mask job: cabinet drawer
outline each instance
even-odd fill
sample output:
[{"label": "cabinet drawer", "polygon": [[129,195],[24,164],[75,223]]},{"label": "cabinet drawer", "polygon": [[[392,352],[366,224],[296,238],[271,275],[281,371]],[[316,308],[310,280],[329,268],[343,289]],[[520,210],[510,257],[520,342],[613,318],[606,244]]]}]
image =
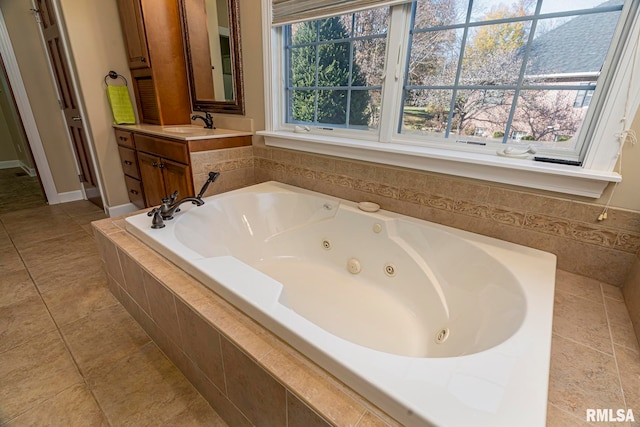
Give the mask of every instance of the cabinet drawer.
[{"label": "cabinet drawer", "polygon": [[123,171],[125,174],[137,179],[140,179],[140,176],[137,161],[135,150],[119,146],[118,148],[122,164]]},{"label": "cabinet drawer", "polygon": [[141,209],[145,208],[145,201],[141,181],[132,178],[128,176],[125,176],[125,181],[127,189],[129,200],[136,206]]},{"label": "cabinet drawer", "polygon": [[115,132],[116,140],[119,145],[134,148],[134,143],[132,135],[132,133],[127,131],[116,129]]},{"label": "cabinet drawer", "polygon": [[140,134],[135,134],[135,142],[136,148],[140,151],[152,154],[171,160],[187,164],[189,163],[189,157],[186,143],[157,138],[152,137]]}]

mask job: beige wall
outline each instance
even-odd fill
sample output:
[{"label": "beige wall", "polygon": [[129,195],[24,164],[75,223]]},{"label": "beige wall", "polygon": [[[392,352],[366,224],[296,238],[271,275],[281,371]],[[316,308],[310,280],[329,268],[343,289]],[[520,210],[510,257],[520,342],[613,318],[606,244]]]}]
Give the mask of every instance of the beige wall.
[{"label": "beige wall", "polygon": [[129,202],[125,185],[112,124],[113,119],[105,92],[104,77],[111,69],[131,80],[124,50],[124,44],[120,27],[116,0],[95,1],[77,0],[59,0],[62,10],[72,53],[79,78],[80,93],[83,98],[89,124],[88,129],[91,135],[98,164],[98,172],[101,176],[107,205],[112,207]]},{"label": "beige wall", "polygon": [[30,10],[32,6],[31,0],[0,0],[0,5],[24,83],[32,110],[36,119],[38,130],[51,171],[56,189],[60,193],[68,192],[80,189],[72,153],[65,130],[65,126],[58,105],[52,80],[49,75],[45,54],[40,40],[36,21]]},{"label": "beige wall", "polygon": [[[25,166],[29,168],[34,168],[33,161],[30,154],[27,140],[22,128],[19,115],[18,115],[9,86],[4,74],[0,72],[0,110],[3,114],[6,125],[7,134],[0,137],[0,145],[9,146],[13,147],[14,156],[13,159],[18,160]],[[0,156],[0,160],[3,160]]]}]

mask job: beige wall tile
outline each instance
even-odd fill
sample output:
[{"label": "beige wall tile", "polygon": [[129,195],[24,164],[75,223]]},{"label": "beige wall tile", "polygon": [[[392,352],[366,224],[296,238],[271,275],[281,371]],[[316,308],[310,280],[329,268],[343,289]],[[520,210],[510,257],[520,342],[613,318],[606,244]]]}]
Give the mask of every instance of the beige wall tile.
[{"label": "beige wall tile", "polygon": [[211,323],[220,331],[224,331],[225,337],[235,344],[242,348],[255,359],[259,360],[273,349],[273,345],[276,339],[268,334],[254,322],[243,315],[236,309],[227,304],[211,303],[203,307],[200,314]]},{"label": "beige wall tile", "polygon": [[389,422],[385,422],[380,418],[370,412],[366,412],[358,423],[356,427],[378,427],[397,426],[402,425],[393,421]]},{"label": "beige wall tile", "polygon": [[554,334],[552,345],[552,350],[550,374],[549,402],[564,411],[582,420],[586,415],[586,408],[624,408],[624,402],[614,357],[564,338]]},{"label": "beige wall tile", "polygon": [[[101,252],[104,256],[103,260],[107,270],[108,275],[117,283],[124,287],[124,277],[118,256],[115,245],[109,239],[103,238],[105,239],[99,239],[97,243],[101,246]],[[113,236],[123,235],[124,231],[113,233]]]},{"label": "beige wall tile", "polygon": [[321,375],[306,362],[301,361],[288,352],[274,350],[262,359],[261,363],[286,385],[288,389],[293,389],[306,403],[324,416],[328,420],[337,425],[355,425],[362,416],[365,410],[363,406],[341,390],[335,385],[327,381],[329,377],[325,372]]},{"label": "beige wall tile", "polygon": [[604,297],[609,298],[620,301],[624,301],[624,299],[621,287],[610,285],[603,283],[602,282],[601,286],[603,294]]},{"label": "beige wall tile", "polygon": [[634,331],[632,322],[624,301],[615,300],[609,298],[605,298],[605,305],[613,342],[615,344],[626,347],[635,352],[640,356],[640,347]]},{"label": "beige wall tile", "polygon": [[227,384],[228,397],[250,421],[256,424],[280,426],[286,425],[286,400],[284,387],[268,374],[234,345],[227,340],[222,339],[222,348],[225,376]]},{"label": "beige wall tile", "polygon": [[142,309],[148,314],[149,312],[149,305],[143,281],[142,269],[139,266],[131,257],[122,250],[118,249],[118,256],[123,273],[124,279],[123,287]]},{"label": "beige wall tile", "polygon": [[220,334],[207,322],[189,308],[180,300],[176,300],[177,313],[183,342],[182,348],[184,352],[196,365],[219,389],[224,390],[225,386],[220,339]]},{"label": "beige wall tile", "polygon": [[633,410],[636,421],[636,425],[640,421],[639,417],[640,409],[640,366],[638,353],[632,351],[624,347],[616,346],[615,351],[624,395],[627,407]]},{"label": "beige wall tile", "polygon": [[214,411],[204,398],[199,397],[187,408],[183,411],[165,421],[165,425],[170,426],[196,426],[219,427],[227,427],[228,425],[219,414]]},{"label": "beige wall tile", "polygon": [[588,299],[592,301],[602,303],[603,299],[601,287],[601,283],[599,281],[559,269],[556,272],[556,292],[561,292],[565,294],[577,296]]},{"label": "beige wall tile", "polygon": [[625,302],[633,324],[637,339],[640,341],[640,261],[637,257],[633,260],[633,264],[630,272],[622,290]]},{"label": "beige wall tile", "polygon": [[286,395],[287,403],[287,422],[289,426],[322,427],[328,427],[332,425],[307,406],[295,396],[288,391]]},{"label": "beige wall tile", "polygon": [[555,296],[554,305],[553,333],[565,338],[569,338],[580,343],[608,354],[612,354],[612,345],[604,305],[584,298],[557,292]]},{"label": "beige wall tile", "polygon": [[178,322],[173,294],[167,289],[155,278],[145,271],[143,274],[143,280],[149,303],[150,313],[153,320],[168,336],[172,340],[179,346],[182,346],[182,340]]},{"label": "beige wall tile", "polygon": [[547,408],[547,427],[576,427],[587,426],[590,424],[583,420],[587,417],[579,418],[560,409],[553,404],[549,404]]}]

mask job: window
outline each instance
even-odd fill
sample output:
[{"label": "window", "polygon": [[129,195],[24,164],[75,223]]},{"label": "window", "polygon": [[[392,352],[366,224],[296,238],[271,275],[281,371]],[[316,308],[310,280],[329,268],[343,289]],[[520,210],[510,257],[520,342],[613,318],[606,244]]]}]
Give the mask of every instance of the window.
[{"label": "window", "polygon": [[[267,37],[272,38],[274,58],[266,60],[271,86],[269,129],[273,131],[295,130],[297,139],[313,140],[299,134],[330,135],[337,139],[321,141],[337,146],[344,143],[341,153],[356,150],[354,140],[388,144],[381,148],[371,144],[357,143],[363,158],[385,159],[361,150],[411,152],[430,157],[428,148],[451,150],[452,159],[461,151],[494,155],[503,144],[533,144],[538,146],[539,160],[572,164],[599,171],[594,179],[616,181],[619,177],[611,173],[614,164],[620,116],[633,116],[638,103],[637,98],[629,106],[620,101],[620,95],[630,90],[633,44],[624,42],[638,36],[640,29],[637,23],[639,0],[582,1],[498,0],[420,0],[411,2],[275,27]],[[421,164],[417,159],[407,159],[412,166]],[[536,165],[529,169],[543,170],[544,166]],[[306,142],[298,145],[311,150]]]},{"label": "window", "polygon": [[385,60],[387,25],[389,9],[383,8],[285,26],[285,46],[287,66],[287,84],[285,88],[287,104],[287,122],[291,123],[361,129],[376,128],[379,120],[382,82]]},{"label": "window", "polygon": [[[577,92],[573,107],[576,108],[589,107],[592,98],[594,90],[592,89],[582,89]],[[595,87],[595,82],[589,85]]]}]

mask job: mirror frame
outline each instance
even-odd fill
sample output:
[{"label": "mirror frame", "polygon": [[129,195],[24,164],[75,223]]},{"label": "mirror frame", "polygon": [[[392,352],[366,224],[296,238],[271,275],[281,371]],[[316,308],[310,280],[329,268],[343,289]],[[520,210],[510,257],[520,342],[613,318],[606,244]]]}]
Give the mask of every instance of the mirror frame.
[{"label": "mirror frame", "polygon": [[195,92],[194,75],[194,71],[192,65],[192,58],[189,40],[189,34],[188,25],[186,17],[186,2],[191,0],[179,0],[181,19],[183,40],[192,108],[195,111],[205,111],[215,113],[237,114],[244,115],[245,111],[243,80],[240,27],[239,22],[239,0],[227,0],[227,4],[229,12],[229,22],[230,26],[229,31],[230,36],[229,38],[231,51],[234,97],[234,101],[217,101],[199,100]]}]

